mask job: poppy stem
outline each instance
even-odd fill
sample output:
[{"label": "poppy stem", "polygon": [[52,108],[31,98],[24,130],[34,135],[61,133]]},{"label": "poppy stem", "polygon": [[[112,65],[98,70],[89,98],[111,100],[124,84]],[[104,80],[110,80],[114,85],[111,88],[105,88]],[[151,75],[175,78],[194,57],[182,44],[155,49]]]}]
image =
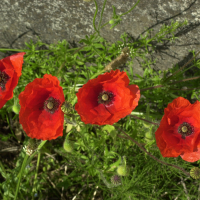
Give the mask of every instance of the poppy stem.
[{"label": "poppy stem", "polygon": [[128,139],[127,137],[123,136],[118,134],[117,136],[121,138]]},{"label": "poppy stem", "polygon": [[43,141],[42,141],[38,147],[37,149],[38,151],[36,151],[29,157],[30,156],[26,153],[24,160],[22,164],[22,166],[20,172],[18,176],[19,176],[16,189],[14,200],[16,200],[18,195],[20,184],[23,172],[24,172],[25,168],[31,161],[35,155],[39,151],[47,141],[47,140]]},{"label": "poppy stem", "polygon": [[35,175],[33,183],[32,195],[32,199],[34,199],[34,192],[36,192],[35,187],[37,179],[38,172],[39,166],[41,155],[41,154],[39,151],[38,154],[37,162]]},{"label": "poppy stem", "polygon": [[114,125],[113,125],[116,129],[120,130],[127,138],[135,143],[140,149],[146,153],[152,158],[158,162],[164,165],[171,166],[180,170],[187,176],[190,176],[190,173],[186,171],[182,168],[175,165],[164,162],[160,160],[154,156],[152,155],[144,148],[136,141],[127,134],[121,129],[118,127]]},{"label": "poppy stem", "polygon": [[21,180],[24,169],[25,169],[28,158],[29,157],[28,154],[26,154],[23,162],[22,165],[19,176],[16,189],[14,200],[18,199],[17,198],[18,193]]},{"label": "poppy stem", "polygon": [[136,119],[142,120],[146,122],[151,123],[151,124],[159,126],[160,124],[159,123],[155,123],[145,119],[143,119],[133,115],[128,115]]},{"label": "poppy stem", "polygon": [[41,141],[41,142],[37,148],[37,152],[36,150],[29,158],[27,162],[27,165],[31,162],[34,157],[44,145],[47,141],[48,140],[43,140],[45,141]]}]

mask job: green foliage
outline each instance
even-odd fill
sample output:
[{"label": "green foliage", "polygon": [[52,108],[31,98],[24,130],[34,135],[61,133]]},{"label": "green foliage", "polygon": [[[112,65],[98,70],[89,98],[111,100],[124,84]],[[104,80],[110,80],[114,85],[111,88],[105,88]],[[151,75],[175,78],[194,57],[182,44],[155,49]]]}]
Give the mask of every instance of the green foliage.
[{"label": "green foliage", "polygon": [[[175,98],[181,96],[193,100],[199,100],[200,91],[198,78],[186,82],[182,79],[200,76],[200,60],[194,59],[191,65],[168,79],[168,74],[176,72],[181,66],[177,65],[170,69],[163,71],[156,71],[151,67],[157,60],[149,60],[148,55],[155,53],[158,45],[166,42],[174,42],[177,29],[185,26],[187,22],[182,23],[171,21],[171,24],[162,26],[159,31],[152,36],[153,29],[149,30],[144,34],[140,35],[139,39],[132,41],[130,37],[125,33],[121,35],[121,40],[111,44],[99,35],[99,30],[109,23],[114,27],[122,21],[121,16],[127,14],[137,5],[139,1],[128,11],[120,15],[116,15],[116,9],[113,5],[113,16],[108,23],[101,25],[101,21],[106,1],[104,1],[104,6],[102,10],[98,29],[95,25],[96,10],[93,22],[95,33],[79,41],[81,48],[71,48],[67,41],[60,41],[56,44],[45,44],[40,41],[26,43],[27,49],[22,51],[26,52],[21,76],[18,84],[14,91],[14,96],[0,111],[2,122],[7,124],[9,131],[0,135],[0,140],[4,142],[13,141],[26,145],[27,139],[18,142],[14,133],[12,122],[18,118],[19,110],[18,96],[24,89],[27,84],[37,78],[41,78],[45,74],[51,74],[58,77],[63,88],[65,99],[73,105],[76,103],[76,93],[87,81],[101,73],[105,66],[120,54],[123,47],[130,47],[130,59],[123,69],[128,74],[131,84],[137,84],[142,92],[138,106],[131,114],[147,121],[136,119],[128,116],[120,120],[117,125],[149,152],[157,158],[171,164],[178,165],[188,171],[194,166],[199,166],[199,161],[195,164],[186,162],[179,158],[163,158],[157,147],[154,134],[158,126],[148,122],[159,123],[163,115],[165,107]],[[63,196],[68,199],[73,199],[77,194],[77,199],[92,199],[97,186],[97,195],[103,199],[153,199],[175,199],[178,195],[181,200],[187,197],[197,199],[199,181],[185,178],[184,182],[189,194],[185,193],[181,179],[185,175],[173,167],[160,164],[145,153],[114,126],[108,125],[104,126],[88,125],[83,124],[77,115],[73,118],[69,114],[66,118],[66,125],[63,137],[52,141],[48,141],[40,151],[41,155],[39,160],[37,151],[29,159],[22,175],[18,199],[44,199],[53,197],[59,199]],[[23,148],[18,156],[10,160],[10,165],[0,161],[0,172],[1,176],[0,191],[0,199],[13,199],[25,153]],[[132,66],[135,58],[140,58],[144,71],[143,75],[134,74]],[[126,168],[121,178],[122,184],[116,186],[109,181],[115,175],[122,166]],[[182,90],[185,86],[189,90]],[[193,57],[196,52],[192,51]],[[97,9],[97,4],[94,0]]]}]

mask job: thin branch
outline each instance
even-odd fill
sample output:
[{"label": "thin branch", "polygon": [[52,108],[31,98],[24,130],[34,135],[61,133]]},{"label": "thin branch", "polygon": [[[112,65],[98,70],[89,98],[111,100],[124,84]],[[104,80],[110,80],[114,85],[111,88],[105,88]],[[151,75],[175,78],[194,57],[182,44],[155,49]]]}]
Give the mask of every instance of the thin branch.
[{"label": "thin branch", "polygon": [[127,137],[123,136],[122,136],[118,134],[117,136],[124,139],[129,139]]},{"label": "thin branch", "polygon": [[190,176],[190,173],[186,171],[182,168],[175,165],[164,162],[160,160],[154,156],[152,155],[148,152],[147,152],[145,148],[144,148],[137,142],[133,139],[121,129],[118,127],[114,125],[113,125],[114,127],[124,133],[124,135],[132,141],[141,149],[146,153],[152,158],[158,162],[164,165],[171,166],[180,170],[187,176]]},{"label": "thin branch", "polygon": [[195,59],[200,52],[200,50],[198,53],[185,64],[182,66],[184,67],[182,67],[178,70],[172,74],[172,75],[165,79],[165,82],[173,76],[175,75],[182,70],[191,62]]},{"label": "thin branch", "polygon": [[148,88],[140,89],[140,91],[146,91],[147,90],[159,88],[165,86],[163,85],[156,85],[158,86],[153,86]]},{"label": "thin branch", "polygon": [[199,89],[200,89],[200,87],[196,87],[198,88],[193,88],[181,89],[174,89],[170,88],[170,90],[176,90],[183,91],[192,90],[196,89],[194,90]]},{"label": "thin branch", "polygon": [[190,80],[194,80],[200,78],[200,76],[196,76],[198,77],[194,77],[181,80],[172,82],[173,83],[168,83],[171,84],[175,84],[181,82],[189,81]]},{"label": "thin branch", "polygon": [[151,124],[159,126],[160,124],[159,123],[155,123],[145,119],[143,119],[133,115],[128,115],[130,116],[137,119],[142,120],[146,122],[151,123]]},{"label": "thin branch", "polygon": [[[199,79],[200,77],[200,76],[196,76],[198,77],[187,78],[182,80],[176,81],[169,83],[167,84],[172,85],[173,85],[180,82],[183,82],[191,80]],[[153,86],[148,88],[140,89],[140,91],[144,91],[152,89],[161,88],[159,87],[164,87],[164,85],[156,85],[158,86]]]}]

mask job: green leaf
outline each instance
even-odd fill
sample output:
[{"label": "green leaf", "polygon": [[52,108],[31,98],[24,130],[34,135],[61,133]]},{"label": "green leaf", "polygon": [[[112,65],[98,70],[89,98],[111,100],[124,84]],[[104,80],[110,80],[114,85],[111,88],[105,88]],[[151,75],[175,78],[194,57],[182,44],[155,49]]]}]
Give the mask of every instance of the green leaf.
[{"label": "green leaf", "polygon": [[109,166],[111,168],[107,171],[114,171],[115,169],[116,168],[120,165],[121,161],[121,155],[118,160],[114,163]]},{"label": "green leaf", "polygon": [[85,160],[89,160],[88,157],[84,156],[86,155],[81,155],[81,158]]},{"label": "green leaf", "polygon": [[76,60],[76,63],[79,65],[84,65],[84,62]]},{"label": "green leaf", "polygon": [[141,79],[143,79],[140,75],[136,74],[135,75],[135,76]]},{"label": "green leaf", "polygon": [[114,130],[115,130],[115,127],[111,125],[106,125],[101,129],[104,131],[108,131],[109,133]]},{"label": "green leaf", "polygon": [[0,135],[1,142],[2,141],[6,141],[12,137],[12,134],[8,134],[10,135]]},{"label": "green leaf", "polygon": [[69,179],[70,178],[65,178],[65,180],[64,181],[57,184],[56,187],[60,188],[64,187],[64,189],[66,189],[73,185]]},{"label": "green leaf", "polygon": [[104,154],[107,158],[108,152],[109,154],[108,149],[106,143],[105,146]]},{"label": "green leaf", "polygon": [[101,44],[93,44],[94,47],[99,48],[105,49],[105,47]]}]

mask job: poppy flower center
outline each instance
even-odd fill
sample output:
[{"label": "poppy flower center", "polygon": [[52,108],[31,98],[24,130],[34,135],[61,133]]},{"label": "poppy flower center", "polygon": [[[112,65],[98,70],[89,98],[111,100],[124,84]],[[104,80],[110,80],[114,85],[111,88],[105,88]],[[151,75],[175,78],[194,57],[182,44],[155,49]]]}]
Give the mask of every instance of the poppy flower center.
[{"label": "poppy flower center", "polygon": [[107,101],[109,97],[107,94],[103,94],[102,96],[102,100],[105,101]]},{"label": "poppy flower center", "polygon": [[50,109],[51,109],[55,106],[54,105],[52,102],[48,102],[47,104],[47,108]]},{"label": "poppy flower center", "polygon": [[4,72],[1,72],[0,70],[0,86],[2,90],[5,90],[5,86],[10,77]]},{"label": "poppy flower center", "polygon": [[183,133],[184,131],[184,133],[188,131],[187,127],[185,126],[184,125],[181,129]]},{"label": "poppy flower center", "polygon": [[190,124],[186,122],[183,122],[178,128],[178,134],[179,132],[182,136],[182,140],[183,139],[187,138],[185,137],[191,135],[194,131],[194,127]]},{"label": "poppy flower center", "polygon": [[98,97],[98,102],[99,104],[110,105],[113,103],[114,99],[114,94],[112,92],[108,91],[104,91],[100,93]]},{"label": "poppy flower center", "polygon": [[48,99],[44,102],[44,108],[46,111],[51,113],[52,114],[53,114],[58,110],[59,106],[61,103],[59,100],[52,97],[48,97],[50,98]]}]

